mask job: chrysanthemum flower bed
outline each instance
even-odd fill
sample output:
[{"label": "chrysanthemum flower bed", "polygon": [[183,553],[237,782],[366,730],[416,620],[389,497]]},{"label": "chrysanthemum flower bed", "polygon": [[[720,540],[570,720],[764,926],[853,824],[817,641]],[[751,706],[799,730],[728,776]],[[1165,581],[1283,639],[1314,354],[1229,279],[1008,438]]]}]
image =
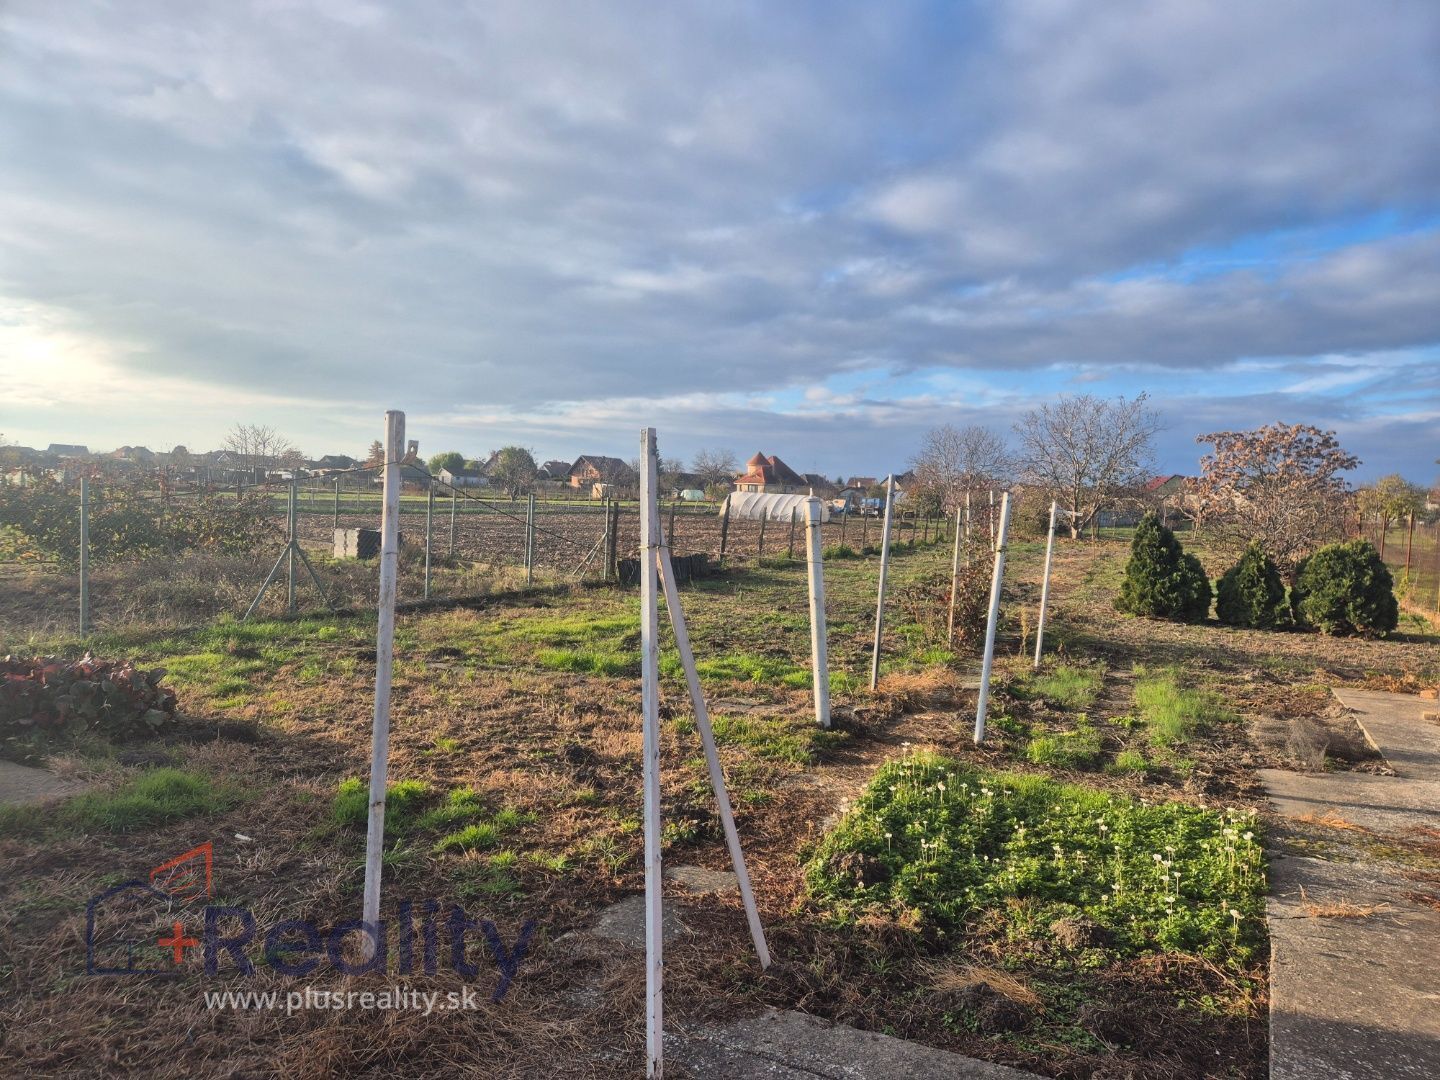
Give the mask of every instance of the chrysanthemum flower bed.
[{"label": "chrysanthemum flower bed", "polygon": [[956,761],[930,754],[914,754],[884,766],[836,828],[821,843],[805,868],[809,892],[843,921],[868,913],[883,913],[909,923],[952,931],[1002,925],[1004,935],[1020,940],[1044,939],[1064,925],[1089,927],[1086,953],[1124,956],[1163,951],[1193,952],[1238,968],[1253,960],[1264,943],[1263,900],[1266,888],[1263,853],[1253,815],[1232,810],[1215,811],[1176,802],[1150,804],[1032,775],[972,771]]}]

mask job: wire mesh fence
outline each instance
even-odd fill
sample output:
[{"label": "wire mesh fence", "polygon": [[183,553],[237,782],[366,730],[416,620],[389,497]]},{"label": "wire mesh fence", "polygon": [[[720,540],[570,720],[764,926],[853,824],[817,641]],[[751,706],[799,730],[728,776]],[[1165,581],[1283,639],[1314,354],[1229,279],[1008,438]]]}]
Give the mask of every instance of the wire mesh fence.
[{"label": "wire mesh fence", "polygon": [[[364,608],[376,603],[378,561],[365,547],[365,534],[379,532],[382,506],[378,466],[322,477],[242,487],[184,486],[169,481],[90,479],[88,571],[83,582],[79,564],[81,518],[79,485],[54,483],[26,492],[0,491],[0,637],[9,642],[79,632],[82,591],[88,599],[88,631],[193,625],[220,617],[267,617],[292,612]],[[621,580],[623,564],[638,557],[638,503],[494,493],[454,488],[411,463],[401,504],[400,602],[456,600],[524,587]],[[713,566],[804,562],[804,522],[733,520],[719,504],[676,500],[661,505],[662,522],[675,556],[704,556]],[[878,548],[882,522],[874,514],[835,511],[821,532],[832,555]],[[948,538],[953,519],[897,505],[892,533],[895,544]]]},{"label": "wire mesh fence", "polygon": [[1413,611],[1433,617],[1440,616],[1440,522],[1426,523],[1402,520],[1384,527],[1372,522],[1365,531],[1365,537],[1375,545],[1390,568],[1395,582],[1395,591],[1403,606]]}]

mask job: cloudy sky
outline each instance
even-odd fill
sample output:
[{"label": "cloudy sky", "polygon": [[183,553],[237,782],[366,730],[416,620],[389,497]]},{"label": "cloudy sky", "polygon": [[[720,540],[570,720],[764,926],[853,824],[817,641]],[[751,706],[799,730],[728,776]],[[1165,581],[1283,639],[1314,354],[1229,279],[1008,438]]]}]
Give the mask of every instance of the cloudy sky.
[{"label": "cloudy sky", "polygon": [[659,428],[662,452],[685,458],[702,445],[777,452],[802,471],[880,473],[909,459],[925,429],[942,421],[1008,426],[1036,402],[1064,393],[1151,394],[1167,422],[1158,463],[1165,471],[1194,469],[1196,433],[1281,419],[1335,427],[1372,474],[1397,470],[1428,481],[1440,450],[1440,12],[1436,0],[1189,0],[745,3],[182,0],[119,3],[0,0],[0,430],[10,442],[216,446],[233,421],[273,423],[309,453],[360,452],[380,432],[383,409],[403,408],[425,452],[525,443],[544,459],[594,452],[634,457],[641,424]]}]

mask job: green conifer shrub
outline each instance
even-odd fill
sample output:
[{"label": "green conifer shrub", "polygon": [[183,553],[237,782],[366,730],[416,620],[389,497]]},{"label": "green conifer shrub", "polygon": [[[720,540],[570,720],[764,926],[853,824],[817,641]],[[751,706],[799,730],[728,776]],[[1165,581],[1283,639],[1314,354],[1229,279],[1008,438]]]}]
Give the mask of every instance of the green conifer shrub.
[{"label": "green conifer shrub", "polygon": [[1156,513],[1146,513],[1137,527],[1116,606],[1121,611],[1133,614],[1190,621],[1203,620],[1208,614],[1212,596],[1210,582],[1197,558],[1185,553],[1171,530],[1162,524]]},{"label": "green conifer shrub", "polygon": [[1298,622],[1333,635],[1377,636],[1393,630],[1398,623],[1398,604],[1394,594],[1392,575],[1372,544],[1362,539],[1328,545],[1317,550],[1301,565],[1292,594],[1292,608]]},{"label": "green conifer shrub", "polygon": [[1222,623],[1243,627],[1267,629],[1285,625],[1289,619],[1289,605],[1284,584],[1277,566],[1256,541],[1252,541],[1238,562],[1219,579],[1216,589],[1216,614]]}]

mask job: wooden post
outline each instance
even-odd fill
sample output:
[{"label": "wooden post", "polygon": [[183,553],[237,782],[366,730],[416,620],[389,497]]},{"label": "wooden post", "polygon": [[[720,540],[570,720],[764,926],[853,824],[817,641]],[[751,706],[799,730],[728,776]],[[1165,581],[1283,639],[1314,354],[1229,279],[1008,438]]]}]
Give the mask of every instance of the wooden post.
[{"label": "wooden post", "polygon": [[727,546],[730,515],[730,503],[728,495],[723,502],[721,512],[719,564],[723,567]]},{"label": "wooden post", "polygon": [[890,547],[894,493],[894,481],[892,473],[886,480],[885,510],[882,531],[881,553],[874,634],[870,688],[873,692],[878,688],[878,682],[883,631],[884,604]]},{"label": "wooden post", "polygon": [[956,605],[962,548],[961,515],[963,511],[957,507],[956,514],[956,523],[952,561],[952,573],[947,630],[947,645],[953,647]]},{"label": "wooden post", "polygon": [[971,495],[968,488],[965,493],[964,508],[964,538],[965,566],[970,566],[971,556],[972,517],[971,508]]},{"label": "wooden post", "polygon": [[535,539],[535,497],[532,493],[528,495],[525,540],[525,560],[526,582],[528,586],[533,583],[533,570]]},{"label": "wooden post", "polygon": [[1039,613],[1037,621],[1037,635],[1033,666],[1034,670],[1039,670],[1043,649],[1043,640],[1048,602],[1048,596],[1055,538],[1058,507],[1057,502],[1052,501],[1050,510],[1045,559],[1042,580],[1042,588]]},{"label": "wooden post", "polygon": [[928,544],[930,531],[931,515],[927,511],[924,517],[923,535],[922,538],[922,544]]},{"label": "wooden post", "polygon": [[288,505],[287,590],[287,612],[292,615],[297,611],[296,598],[297,570],[295,551],[298,543],[297,534],[297,510],[298,482],[292,478],[290,485]]},{"label": "wooden post", "polygon": [[641,435],[641,469],[640,482],[641,522],[640,596],[641,602],[644,846],[645,910],[647,1077],[663,1077],[663,972],[661,828],[660,811],[660,757],[657,581],[659,520],[655,500],[656,466],[654,428],[645,428]]},{"label": "wooden post", "polygon": [[1409,525],[1406,548],[1405,568],[1404,569],[1406,581],[1408,584],[1411,565],[1415,524],[1415,515],[1413,509],[1409,516]]},{"label": "wooden post", "polygon": [[677,500],[672,500],[669,513],[668,525],[664,535],[665,542],[670,545],[674,544]]},{"label": "wooden post", "polygon": [[433,541],[434,483],[432,478],[427,485],[427,503],[426,508],[425,531],[424,574],[423,598],[429,600],[431,590],[431,572]]},{"label": "wooden post", "polygon": [[869,516],[866,507],[862,506],[862,531],[861,552],[862,556],[868,546],[868,524]]},{"label": "wooden post", "polygon": [[848,518],[848,499],[841,511],[841,530],[839,546],[843,548],[845,544]]},{"label": "wooden post", "polygon": [[789,522],[789,529],[787,549],[787,559],[793,561],[797,513],[798,507],[792,506],[792,509]]},{"label": "wooden post", "polygon": [[79,537],[79,633],[83,637],[88,635],[90,626],[89,577],[89,476],[81,476],[80,481]]},{"label": "wooden post", "polygon": [[675,582],[668,536],[662,536],[656,563],[672,625],[677,649],[682,663],[711,782],[752,938],[762,969],[769,968],[770,958],[733,816],[705,699],[702,691],[686,622]]},{"label": "wooden post", "polygon": [[338,478],[334,482],[333,511],[333,528],[338,530],[339,525],[340,507],[340,482]]},{"label": "wooden post", "polygon": [[994,646],[999,614],[1006,548],[1011,507],[1009,491],[1003,493],[997,539],[995,546],[989,611],[980,686],[978,695],[974,739],[976,746],[984,743],[990,681],[993,665]]},{"label": "wooden post", "polygon": [[989,531],[992,548],[995,546],[996,536],[995,497],[995,492],[992,488],[988,493],[988,509],[987,514]]},{"label": "wooden post", "polygon": [[768,518],[768,511],[765,511],[760,518],[760,526],[757,545],[757,559],[763,556],[763,548],[766,526]]},{"label": "wooden post", "polygon": [[827,650],[826,610],[824,591],[823,564],[822,505],[819,499],[812,497],[806,501],[807,519],[807,542],[806,546],[811,630],[812,666],[816,720],[822,729],[831,728]]},{"label": "wooden post", "polygon": [[398,565],[398,541],[401,483],[400,461],[405,449],[405,414],[399,411],[387,411],[380,562],[375,695],[372,734],[368,821],[362,919],[369,928],[364,947],[366,959],[371,957],[380,934],[379,915],[388,761],[390,694],[394,655],[393,649]]},{"label": "wooden post", "polygon": [[456,548],[457,526],[456,516],[459,497],[459,491],[452,487],[450,494],[450,512],[448,553],[450,557],[454,557]]}]

